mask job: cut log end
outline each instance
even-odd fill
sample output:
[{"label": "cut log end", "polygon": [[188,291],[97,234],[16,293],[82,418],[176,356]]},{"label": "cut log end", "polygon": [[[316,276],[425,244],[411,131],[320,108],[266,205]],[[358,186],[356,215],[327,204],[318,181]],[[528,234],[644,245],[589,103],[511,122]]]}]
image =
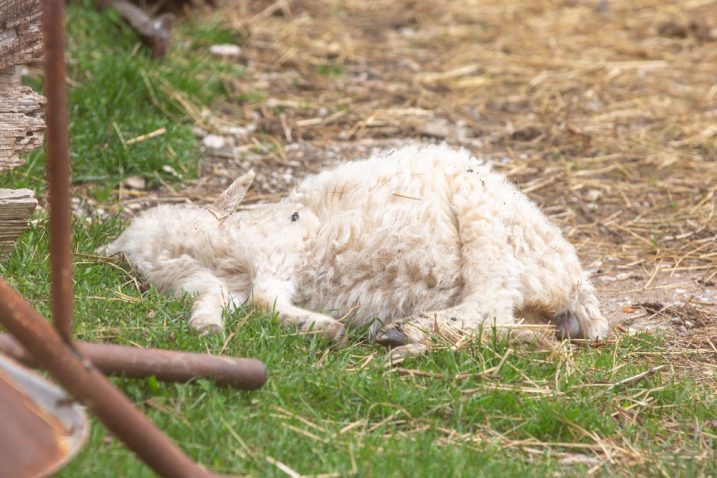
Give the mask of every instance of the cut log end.
[{"label": "cut log end", "polygon": [[20,189],[16,190],[6,189],[0,189],[0,260],[6,259],[10,254],[14,248],[15,242],[18,236],[28,228],[29,220],[37,205],[37,200],[34,196],[34,192],[28,189]]}]

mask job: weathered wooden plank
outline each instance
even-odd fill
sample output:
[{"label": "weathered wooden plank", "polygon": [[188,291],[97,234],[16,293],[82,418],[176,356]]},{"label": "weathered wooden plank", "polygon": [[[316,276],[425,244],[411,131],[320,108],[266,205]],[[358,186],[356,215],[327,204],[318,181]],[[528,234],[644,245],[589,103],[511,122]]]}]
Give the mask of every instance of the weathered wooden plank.
[{"label": "weathered wooden plank", "polygon": [[16,190],[6,189],[0,189],[0,260],[6,258],[14,248],[15,241],[22,232],[27,229],[28,220],[38,204],[34,196],[34,192],[28,189],[20,189]]},{"label": "weathered wooden plank", "polygon": [[1,81],[4,75],[0,74],[0,172],[14,168],[24,163],[22,156],[42,144],[45,125],[43,117],[45,98],[32,91],[30,88]]},{"label": "weathered wooden plank", "polygon": [[42,39],[41,20],[42,4],[41,0],[0,0],[0,70],[16,65],[29,63],[40,55],[42,50]]}]

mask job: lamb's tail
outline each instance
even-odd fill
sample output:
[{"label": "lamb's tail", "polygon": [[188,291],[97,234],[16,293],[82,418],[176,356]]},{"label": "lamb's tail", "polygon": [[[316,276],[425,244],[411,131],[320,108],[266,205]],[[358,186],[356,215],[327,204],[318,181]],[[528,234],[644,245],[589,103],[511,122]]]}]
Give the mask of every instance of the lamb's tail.
[{"label": "lamb's tail", "polygon": [[607,336],[609,329],[609,324],[607,320],[600,311],[600,307],[595,289],[586,277],[578,284],[576,296],[567,309],[556,316],[555,321],[558,336],[562,338],[576,338],[601,339]]}]

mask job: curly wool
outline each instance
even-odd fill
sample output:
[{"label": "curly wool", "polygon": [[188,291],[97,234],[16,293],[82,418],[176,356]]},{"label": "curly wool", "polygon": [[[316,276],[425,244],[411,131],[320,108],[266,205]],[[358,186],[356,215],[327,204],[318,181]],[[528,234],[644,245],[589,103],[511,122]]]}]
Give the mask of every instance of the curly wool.
[{"label": "curly wool", "polygon": [[248,300],[267,309],[275,309],[283,323],[321,332],[334,339],[343,335],[344,325],[367,328],[369,335],[393,345],[427,342],[431,327],[443,321],[448,326],[472,333],[485,324],[510,326],[520,321],[555,324],[560,336],[603,338],[609,329],[587,275],[581,266],[574,248],[532,202],[500,174],[464,150],[432,145],[403,147],[305,178],[281,203],[263,205],[248,211],[235,211],[254,175],[241,176],[212,206],[161,206],[141,214],[105,252],[125,254],[132,265],[150,282],[166,292],[197,294],[190,323],[201,331],[222,329],[222,311]]}]

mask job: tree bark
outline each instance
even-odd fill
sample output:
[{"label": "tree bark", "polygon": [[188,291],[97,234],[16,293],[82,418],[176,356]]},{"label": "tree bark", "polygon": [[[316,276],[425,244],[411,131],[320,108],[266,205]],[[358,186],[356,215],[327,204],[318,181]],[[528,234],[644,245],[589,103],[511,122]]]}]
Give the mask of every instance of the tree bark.
[{"label": "tree bark", "polygon": [[42,31],[40,18],[42,4],[41,0],[0,0],[0,70],[17,65],[30,63],[34,59],[40,57],[42,50]]},{"label": "tree bark", "polygon": [[12,169],[23,164],[22,156],[31,151],[42,144],[45,125],[43,117],[45,98],[35,93],[29,88],[16,84],[12,74],[0,72],[0,172]]}]

